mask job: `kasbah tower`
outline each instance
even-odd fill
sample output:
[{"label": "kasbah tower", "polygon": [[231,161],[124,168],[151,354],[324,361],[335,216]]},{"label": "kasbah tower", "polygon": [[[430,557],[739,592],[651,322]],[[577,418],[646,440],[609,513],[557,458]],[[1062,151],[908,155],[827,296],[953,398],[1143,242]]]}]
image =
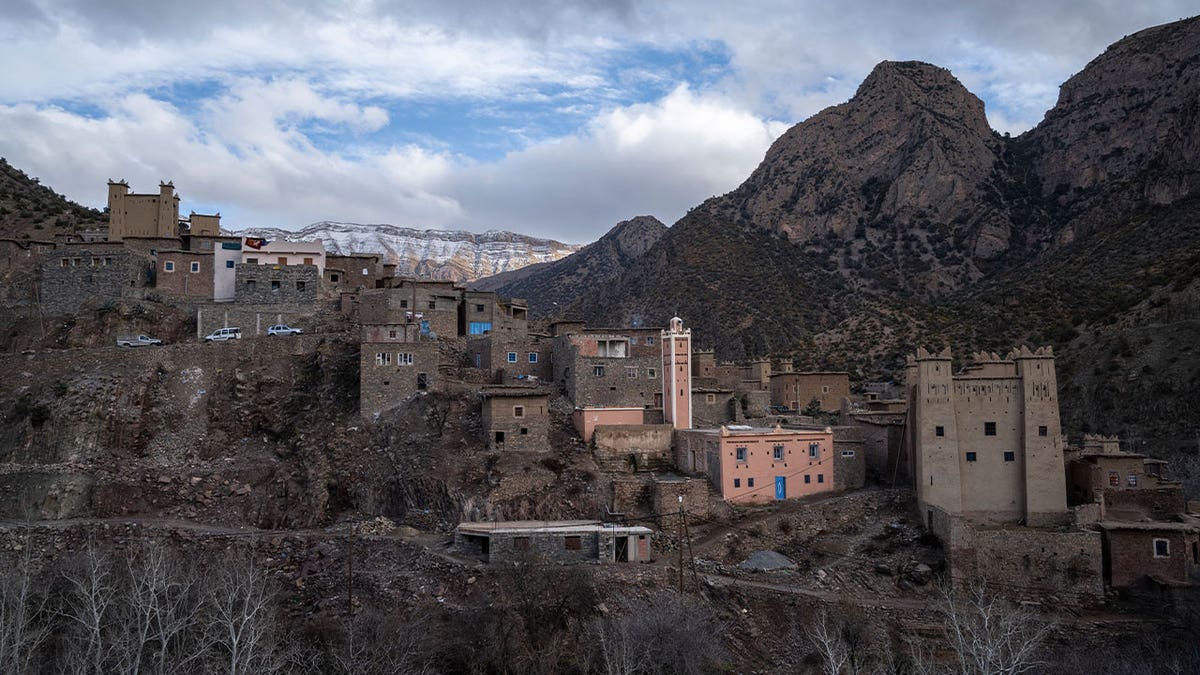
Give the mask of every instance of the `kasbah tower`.
[{"label": "kasbah tower", "polygon": [[670,320],[670,328],[661,332],[663,399],[664,422],[672,425],[677,429],[692,429],[691,393],[691,329],[684,329],[682,319],[675,317]]}]

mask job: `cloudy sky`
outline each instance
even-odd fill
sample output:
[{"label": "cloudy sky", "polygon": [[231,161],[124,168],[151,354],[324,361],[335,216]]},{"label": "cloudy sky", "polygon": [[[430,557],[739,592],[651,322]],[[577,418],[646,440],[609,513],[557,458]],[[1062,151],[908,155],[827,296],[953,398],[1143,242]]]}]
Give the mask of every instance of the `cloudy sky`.
[{"label": "cloudy sky", "polygon": [[670,224],[702,199],[731,190],[757,165],[770,142],[792,124],[850,97],[875,62],[921,59],[946,67],[985,101],[992,127],[1015,134],[1035,125],[1056,99],[1058,85],[1121,36],[1194,13],[1194,0],[1033,0],[756,1],[523,0],[351,1],[299,0],[0,0],[0,155],[75,201],[103,207],[108,179],[128,178],[135,191],[155,191],[160,178],[174,180],[186,211],[221,211],[225,227],[273,226],[295,229],[316,221],[383,222],[420,228],[505,229],[572,242],[591,241],[621,219],[649,213]]}]

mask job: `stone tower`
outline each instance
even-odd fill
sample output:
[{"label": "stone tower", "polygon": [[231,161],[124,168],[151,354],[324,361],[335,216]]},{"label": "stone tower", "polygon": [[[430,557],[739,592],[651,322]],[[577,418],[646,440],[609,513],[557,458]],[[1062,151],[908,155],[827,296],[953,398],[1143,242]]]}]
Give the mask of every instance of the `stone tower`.
[{"label": "stone tower", "polygon": [[1057,524],[1065,520],[1066,488],[1062,473],[1064,464],[1054,356],[1050,347],[1043,347],[1032,352],[1025,346],[1011,354],[1022,386],[1024,412],[1022,434],[1025,468],[1026,500],[1026,523],[1031,526]]},{"label": "stone tower", "polygon": [[919,502],[923,509],[928,505],[937,507],[949,513],[959,513],[962,509],[961,482],[956,417],[953,397],[952,362],[949,348],[935,355],[919,347],[915,360],[910,358],[907,383],[910,406],[910,428],[914,448],[921,448],[922,452],[914,453],[914,472]]},{"label": "stone tower", "polygon": [[680,317],[671,318],[669,329],[661,332],[663,399],[664,422],[671,424],[678,429],[687,429],[692,427],[691,399],[692,388],[691,381],[691,330],[684,328]]}]

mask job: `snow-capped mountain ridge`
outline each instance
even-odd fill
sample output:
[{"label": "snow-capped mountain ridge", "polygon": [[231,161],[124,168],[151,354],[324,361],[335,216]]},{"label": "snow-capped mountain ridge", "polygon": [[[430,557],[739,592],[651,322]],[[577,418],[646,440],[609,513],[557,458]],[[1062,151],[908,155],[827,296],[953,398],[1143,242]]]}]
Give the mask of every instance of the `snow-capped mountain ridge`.
[{"label": "snow-capped mountain ridge", "polygon": [[365,224],[322,221],[296,231],[273,228],[254,228],[229,233],[234,235],[293,241],[321,240],[329,254],[344,255],[355,253],[381,253],[387,261],[397,263],[399,275],[446,280],[469,281],[537,263],[555,261],[578,250],[581,246],[499,230],[491,230],[481,233],[451,230],[419,229],[383,224]]}]

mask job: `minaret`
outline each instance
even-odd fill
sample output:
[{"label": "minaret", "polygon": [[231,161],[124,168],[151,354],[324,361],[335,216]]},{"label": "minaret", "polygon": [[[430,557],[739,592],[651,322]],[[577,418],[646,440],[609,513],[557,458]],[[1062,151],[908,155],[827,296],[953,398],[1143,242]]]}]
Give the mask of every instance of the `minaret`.
[{"label": "minaret", "polygon": [[671,424],[678,429],[692,429],[691,392],[691,330],[683,328],[682,321],[678,316],[670,319],[670,329],[661,332],[663,399],[664,422]]}]

